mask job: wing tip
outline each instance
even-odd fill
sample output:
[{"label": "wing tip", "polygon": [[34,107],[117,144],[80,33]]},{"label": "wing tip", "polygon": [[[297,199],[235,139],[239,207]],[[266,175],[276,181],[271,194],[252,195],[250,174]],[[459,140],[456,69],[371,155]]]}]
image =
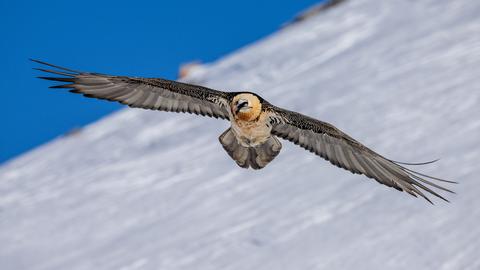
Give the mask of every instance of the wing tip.
[{"label": "wing tip", "polygon": [[68,71],[73,73],[74,74],[79,74],[82,72],[78,71],[63,67],[48,63],[37,59],[29,58],[30,61],[43,65],[48,66],[64,71]]},{"label": "wing tip", "polygon": [[424,162],[412,162],[414,163],[409,162],[405,162],[397,161],[389,159],[388,160],[394,163],[398,164],[407,165],[416,166],[432,164],[439,161],[441,159],[439,158],[433,160]]},{"label": "wing tip", "polygon": [[55,81],[64,82],[72,82],[74,81],[73,78],[69,78],[55,77],[38,76],[36,78],[42,79],[45,80]]}]

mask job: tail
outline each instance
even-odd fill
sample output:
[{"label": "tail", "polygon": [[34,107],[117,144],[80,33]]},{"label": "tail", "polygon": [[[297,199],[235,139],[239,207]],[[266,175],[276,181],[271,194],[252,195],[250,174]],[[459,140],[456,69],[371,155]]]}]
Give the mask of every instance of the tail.
[{"label": "tail", "polygon": [[281,150],[282,146],[278,139],[272,136],[263,144],[255,147],[246,147],[240,144],[230,128],[229,128],[218,138],[223,147],[233,160],[235,160],[238,165],[243,168],[248,168],[259,169],[263,168],[277,156]]}]

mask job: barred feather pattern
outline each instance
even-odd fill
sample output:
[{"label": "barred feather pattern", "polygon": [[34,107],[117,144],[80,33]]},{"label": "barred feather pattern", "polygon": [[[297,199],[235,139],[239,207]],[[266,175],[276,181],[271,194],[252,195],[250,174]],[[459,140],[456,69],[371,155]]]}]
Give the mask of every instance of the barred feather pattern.
[{"label": "barred feather pattern", "polygon": [[51,69],[37,68],[37,70],[62,77],[38,77],[43,79],[67,83],[65,84],[52,86],[51,88],[63,88],[70,89],[70,92],[82,94],[87,97],[115,101],[131,107],[172,112],[183,112],[224,119],[229,119],[228,93],[200,86],[183,83],[159,78],[144,78],[121,76],[113,76],[96,73],[82,72],[76,71],[37,60],[32,60],[38,63],[55,68]]}]

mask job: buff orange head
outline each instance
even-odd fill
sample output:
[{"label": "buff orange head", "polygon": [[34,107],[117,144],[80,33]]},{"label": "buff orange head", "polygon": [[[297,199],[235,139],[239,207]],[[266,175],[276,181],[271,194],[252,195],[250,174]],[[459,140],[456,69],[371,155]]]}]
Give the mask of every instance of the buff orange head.
[{"label": "buff orange head", "polygon": [[258,118],[261,112],[262,106],[259,98],[253,94],[247,93],[243,93],[235,96],[232,101],[231,108],[232,112],[236,119],[247,121],[253,121]]}]

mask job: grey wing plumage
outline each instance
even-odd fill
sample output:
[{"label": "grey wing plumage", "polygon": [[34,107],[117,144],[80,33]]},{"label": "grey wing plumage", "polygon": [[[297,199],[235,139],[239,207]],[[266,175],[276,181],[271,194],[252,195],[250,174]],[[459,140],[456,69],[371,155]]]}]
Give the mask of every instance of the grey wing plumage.
[{"label": "grey wing plumage", "polygon": [[453,192],[433,182],[435,180],[451,183],[455,182],[439,179],[416,172],[402,166],[397,162],[388,159],[375,152],[358,142],[329,123],[323,122],[298,113],[271,106],[272,114],[271,121],[273,125],[272,134],[292,142],[320,156],[335,165],[356,174],[361,174],[374,179],[380,183],[408,193],[416,197],[419,195],[431,203],[429,198],[423,194],[422,190],[426,191],[446,201],[446,199],[431,189],[430,187],[434,187],[447,192]]},{"label": "grey wing plumage", "polygon": [[116,101],[131,107],[165,111],[180,112],[185,112],[218,118],[229,119],[228,97],[228,93],[211,89],[205,87],[194,85],[158,78],[142,78],[122,76],[114,76],[95,73],[81,72],[57,66],[37,60],[31,60],[35,62],[54,68],[52,69],[35,68],[38,70],[56,75],[60,75],[63,77],[38,77],[44,79],[62,82],[66,82],[67,84],[53,86],[50,88],[67,88],[74,93],[80,93],[87,97]]}]

